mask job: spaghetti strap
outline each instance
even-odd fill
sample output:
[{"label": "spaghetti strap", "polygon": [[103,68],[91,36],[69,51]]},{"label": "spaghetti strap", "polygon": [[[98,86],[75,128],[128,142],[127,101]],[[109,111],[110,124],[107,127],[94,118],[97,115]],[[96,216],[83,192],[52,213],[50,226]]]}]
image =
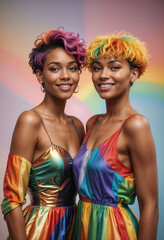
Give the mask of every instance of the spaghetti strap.
[{"label": "spaghetti strap", "polygon": [[73,116],[70,116],[73,124],[77,133],[78,136],[81,142],[81,137],[78,129],[77,128],[75,123],[72,117]]},{"label": "spaghetti strap", "polygon": [[34,110],[32,110],[40,119],[43,127],[49,138],[52,146],[53,142],[45,126],[42,118],[38,112]]},{"label": "spaghetti strap", "polygon": [[127,121],[134,116],[137,115],[141,116],[141,114],[137,113],[135,114],[133,114],[126,118],[121,127],[120,130],[121,132],[121,130]]},{"label": "spaghetti strap", "polygon": [[87,133],[89,134],[96,122],[101,115],[102,114],[100,114],[96,116],[93,121]]},{"label": "spaghetti strap", "polygon": [[94,119],[91,125],[84,138],[82,142],[82,145],[85,143],[93,127],[98,119],[101,115],[102,114],[98,114]]}]

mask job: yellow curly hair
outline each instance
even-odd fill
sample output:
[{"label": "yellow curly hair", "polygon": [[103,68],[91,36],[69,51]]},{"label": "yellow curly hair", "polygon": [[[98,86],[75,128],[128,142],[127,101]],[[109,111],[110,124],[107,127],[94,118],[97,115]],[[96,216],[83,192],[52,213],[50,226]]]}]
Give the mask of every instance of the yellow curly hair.
[{"label": "yellow curly hair", "polygon": [[147,48],[145,43],[136,38],[131,35],[128,35],[122,32],[120,33],[102,36],[97,36],[95,40],[93,40],[87,49],[87,65],[89,70],[92,71],[92,65],[93,61],[99,57],[108,57],[118,59],[126,59],[131,64],[139,70],[139,78],[145,72],[148,64],[148,60],[150,56],[147,51]]}]

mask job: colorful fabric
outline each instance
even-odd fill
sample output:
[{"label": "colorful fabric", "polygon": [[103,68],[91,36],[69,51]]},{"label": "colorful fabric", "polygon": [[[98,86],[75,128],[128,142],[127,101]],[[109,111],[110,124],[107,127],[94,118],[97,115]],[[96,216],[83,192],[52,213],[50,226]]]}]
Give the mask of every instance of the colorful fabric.
[{"label": "colorful fabric", "polygon": [[12,210],[16,207],[25,203],[25,197],[27,188],[28,186],[28,192],[30,196],[31,204],[25,208],[23,212],[25,220],[27,239],[32,240],[72,239],[72,235],[75,219],[75,210],[76,212],[75,204],[76,192],[72,174],[72,164],[73,160],[67,151],[56,145],[52,144],[50,148],[41,155],[35,162],[31,163],[22,157],[9,154],[9,158],[4,183],[4,193],[5,197],[1,205],[3,214],[5,214]]},{"label": "colorful fabric", "polygon": [[91,151],[87,150],[87,142],[89,134],[97,119],[97,117],[86,135],[84,142],[74,160],[73,169],[74,178],[77,190],[80,196],[77,212],[74,234],[73,239],[76,240],[118,240],[133,240],[137,239],[138,219],[128,206],[128,204],[133,204],[135,199],[136,193],[134,185],[134,175],[131,169],[124,165],[120,160],[117,151],[117,143],[120,132],[124,124],[129,118],[125,121],[121,128],[116,131],[112,136],[102,143],[96,148]]},{"label": "colorful fabric", "polygon": [[19,156],[16,156],[10,153],[8,157],[8,161],[4,180],[4,198],[1,206],[2,212],[4,215],[17,207],[26,203],[25,196],[27,191],[31,166],[31,163],[24,158]]}]

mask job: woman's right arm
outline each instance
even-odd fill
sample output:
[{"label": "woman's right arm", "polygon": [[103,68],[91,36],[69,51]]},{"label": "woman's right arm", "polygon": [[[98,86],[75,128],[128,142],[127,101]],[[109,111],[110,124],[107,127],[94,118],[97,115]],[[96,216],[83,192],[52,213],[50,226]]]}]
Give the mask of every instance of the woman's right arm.
[{"label": "woman's right arm", "polygon": [[25,197],[28,185],[28,182],[30,173],[31,163],[33,159],[33,156],[37,141],[37,134],[39,126],[37,118],[32,111],[28,111],[21,114],[16,124],[13,134],[10,151],[8,162],[5,175],[4,184],[4,194],[5,196],[2,205],[3,212],[5,216],[5,220],[6,220],[10,236],[12,240],[25,240],[26,236],[24,218],[21,207],[25,202]]}]

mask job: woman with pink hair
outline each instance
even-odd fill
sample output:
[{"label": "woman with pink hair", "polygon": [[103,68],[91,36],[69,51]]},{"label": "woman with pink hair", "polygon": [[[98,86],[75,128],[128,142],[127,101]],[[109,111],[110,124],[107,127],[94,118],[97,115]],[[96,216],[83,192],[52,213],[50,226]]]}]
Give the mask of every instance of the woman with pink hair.
[{"label": "woman with pink hair", "polygon": [[[72,239],[72,233],[74,225],[75,215],[75,205],[76,191],[73,179],[72,170],[72,166],[73,160],[79,149],[84,135],[84,127],[80,120],[75,117],[66,115],[65,110],[66,103],[73,93],[77,91],[80,73],[85,63],[86,55],[85,44],[83,40],[73,33],[64,31],[62,28],[40,34],[35,42],[35,46],[29,55],[30,59],[29,63],[40,84],[41,89],[44,94],[44,99],[39,105],[30,110],[23,112],[19,117],[14,130],[11,145],[4,182],[4,198],[1,206],[8,228],[10,235],[8,239],[17,240],[28,240]],[[22,212],[22,206],[25,202],[26,191],[29,193],[31,202]]]},{"label": "woman with pink hair", "polygon": [[[114,34],[110,35],[97,37],[90,45],[87,51],[87,61],[89,70],[92,72],[92,80],[95,88],[101,98],[105,100],[106,104],[106,113],[94,116],[89,119],[87,123],[87,133],[84,139],[83,144],[75,158],[73,164],[73,171],[76,187],[80,197],[77,212],[74,236],[73,240],[137,240],[155,240],[157,234],[158,212],[158,193],[156,156],[154,143],[149,124],[145,117],[137,112],[130,104],[129,97],[129,92],[131,87],[140,76],[145,72],[148,61],[148,54],[145,44],[133,36],[124,34]],[[137,194],[140,212],[140,219],[139,224],[137,218],[128,205],[133,203]]]}]

